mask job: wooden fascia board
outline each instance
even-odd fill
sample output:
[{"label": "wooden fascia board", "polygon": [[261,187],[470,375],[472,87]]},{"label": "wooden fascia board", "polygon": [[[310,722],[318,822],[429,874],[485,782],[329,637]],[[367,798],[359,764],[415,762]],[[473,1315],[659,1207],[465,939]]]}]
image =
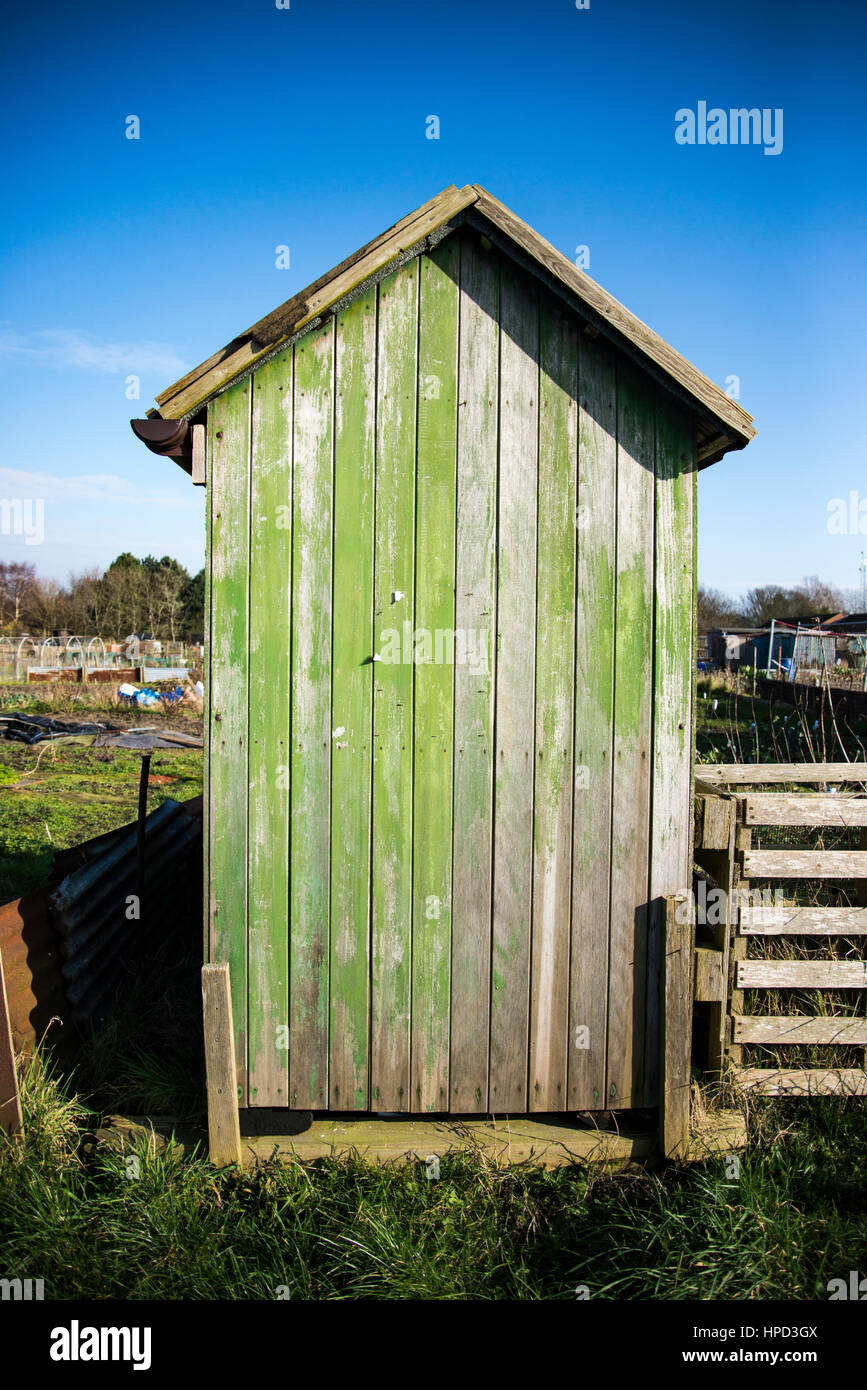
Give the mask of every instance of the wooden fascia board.
[{"label": "wooden fascia board", "polygon": [[[694,405],[701,407],[724,428],[729,443],[726,448],[744,447],[755,435],[752,417],[658,335],[570,261],[559,251],[479,185],[474,185],[478,197],[473,210],[475,215],[488,221],[576,295],[617,338],[629,343],[683,389]],[[708,456],[706,463],[714,461]]]},{"label": "wooden fascia board", "polygon": [[460,190],[452,186],[370,243],[260,321],[198,367],[156,397],[163,418],[179,418],[197,408],[223,387],[306,326],[359,286],[476,201],[476,192],[468,186]]}]

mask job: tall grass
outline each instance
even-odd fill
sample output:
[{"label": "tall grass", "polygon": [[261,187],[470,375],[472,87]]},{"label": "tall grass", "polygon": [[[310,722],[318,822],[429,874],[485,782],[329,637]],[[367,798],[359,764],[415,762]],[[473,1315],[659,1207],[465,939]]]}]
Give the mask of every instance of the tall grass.
[{"label": "tall grass", "polygon": [[596,1299],[791,1299],[825,1297],[827,1280],[867,1266],[867,1200],[861,1165],[867,1134],[864,1106],[855,1101],[759,1102],[751,1109],[749,1143],[736,1178],[724,1156],[690,1168],[628,1169],[615,1173],[582,1167],[545,1171],[529,1165],[506,1167],[466,1153],[442,1160],[440,1181],[427,1181],[423,1164],[376,1166],[356,1160],[265,1163],[252,1170],[213,1170],[201,1157],[185,1155],[173,1142],[161,1153],[142,1140],[124,1153],[86,1138],[96,1119],[44,1068],[23,1077],[27,1142],[0,1141],[0,1244],[5,1277],[44,1278],[46,1298],[195,1299],[575,1299],[579,1285]]}]

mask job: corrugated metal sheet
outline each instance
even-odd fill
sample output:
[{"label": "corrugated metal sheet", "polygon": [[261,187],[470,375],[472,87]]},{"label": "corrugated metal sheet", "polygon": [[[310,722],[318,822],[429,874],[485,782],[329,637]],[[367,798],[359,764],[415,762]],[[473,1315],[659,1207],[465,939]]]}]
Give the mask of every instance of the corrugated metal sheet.
[{"label": "corrugated metal sheet", "polygon": [[139,916],[132,900],[136,892],[136,823],[131,824],[58,854],[46,887],[0,908],[0,940],[13,1038],[17,1050],[34,1045],[52,1025],[47,1039],[55,1045],[74,1040],[77,1029],[93,1026],[125,967],[155,931],[171,922],[173,914],[187,911],[189,896],[201,894],[201,799],[183,803],[166,801],[147,817],[145,844],[145,892]]}]

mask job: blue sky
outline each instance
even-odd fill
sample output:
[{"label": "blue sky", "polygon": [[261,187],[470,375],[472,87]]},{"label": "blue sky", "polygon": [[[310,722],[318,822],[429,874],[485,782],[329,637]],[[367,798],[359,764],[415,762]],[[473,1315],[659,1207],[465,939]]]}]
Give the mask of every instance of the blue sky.
[{"label": "blue sky", "polygon": [[[0,553],[54,577],[107,564],[120,551],[174,555],[193,571],[203,560],[203,496],[174,465],[147,453],[128,429],[161,389],[354,249],[449,183],[481,182],[571,258],[579,244],[590,247],[589,273],[722,387],[734,375],[759,432],[752,445],[700,474],[700,582],[732,592],[815,573],[845,588],[855,587],[866,535],[829,533],[828,503],[860,489],[866,500],[864,386],[867,377],[864,137],[866,11],[858,3],[640,3],[636,0],[592,0],[584,11],[571,0],[448,0],[423,7],[383,0],[292,0],[288,10],[267,1],[112,5],[97,3],[22,9],[4,21],[4,210],[0,270],[0,497],[45,498],[45,541],[0,534]],[[709,106],[783,109],[783,149],[776,156],[755,145],[678,145],[674,112]],[[291,247],[291,269],[274,267],[279,244]],[[141,139],[124,138],[128,115],[141,119]],[[425,118],[440,118],[440,140],[425,139]],[[140,401],[125,397],[130,373],[140,377]]]}]

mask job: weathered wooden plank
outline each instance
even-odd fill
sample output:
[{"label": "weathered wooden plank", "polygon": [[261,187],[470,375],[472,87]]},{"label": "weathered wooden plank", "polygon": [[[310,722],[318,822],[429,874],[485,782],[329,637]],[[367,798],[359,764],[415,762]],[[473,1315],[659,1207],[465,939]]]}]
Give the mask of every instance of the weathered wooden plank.
[{"label": "weathered wooden plank", "polygon": [[694,426],[681,413],[658,399],[655,404],[655,512],[653,600],[653,750],[650,841],[650,903],[648,915],[645,1068],[643,1078],[644,1104],[658,1104],[658,1084],[660,973],[664,933],[664,900],[670,895],[689,891],[692,881],[692,717],[695,613],[693,597],[694,485]]},{"label": "weathered wooden plank", "polygon": [[646,1019],[647,954],[653,685],[654,463],[653,394],[648,383],[621,364],[618,368],[617,565],[616,596],[614,742],[608,1037],[606,1092],[608,1105],[626,1108],[644,1104],[644,1038]]},{"label": "weathered wooden plank", "polygon": [[[204,496],[205,528],[203,666],[204,679],[202,772],[203,786],[202,809],[202,962],[212,961],[211,942],[211,879],[210,846],[212,837],[210,753],[211,739],[213,735],[212,716],[212,665],[213,633],[212,610],[212,517],[214,489],[209,487]],[[212,412],[209,408],[206,427],[207,439],[206,449],[213,439]]]},{"label": "weathered wooden plank", "polygon": [[710,784],[734,786],[773,784],[799,784],[867,782],[867,761],[853,762],[836,763],[702,764],[696,769],[701,778]]},{"label": "weathered wooden plank", "polygon": [[726,850],[729,842],[730,823],[734,810],[735,803],[728,798],[717,796],[709,796],[697,794],[696,799],[700,817],[700,842],[696,848],[707,850]]},{"label": "weathered wooden plank", "polygon": [[691,1074],[690,1069],[693,984],[692,980],[694,923],[692,912],[682,913],[678,898],[670,896],[665,899],[663,968],[661,972],[660,1067],[660,1127],[662,1148],[667,1157],[678,1158],[685,1156],[689,1143]]},{"label": "weathered wooden plank", "polygon": [[804,907],[791,904],[783,906],[744,905],[740,910],[739,931],[744,935],[805,935],[850,936],[867,934],[867,909],[852,907]]},{"label": "weathered wooden plank", "polygon": [[737,1015],[733,1017],[733,1039],[743,1044],[812,1044],[867,1045],[867,1019],[847,1017],[826,1017],[784,1014],[776,1016],[751,1016]]},{"label": "weathered wooden plank", "polygon": [[[378,374],[374,614],[378,661],[374,665],[374,730],[373,765],[371,1102],[377,1110],[393,1112],[411,1110],[410,1061],[412,880],[412,786],[413,718],[412,605],[415,585],[414,551],[415,469],[417,405],[418,264],[416,259],[385,279],[379,287]],[[394,602],[396,591],[407,598]]]},{"label": "weathered wooden plank", "polygon": [[291,352],[273,359],[256,373],[252,381],[251,555],[253,564],[250,621],[248,936],[249,997],[253,1002],[249,1020],[249,1105],[254,1106],[287,1106],[289,1099],[289,880],[290,652],[291,628],[293,365]]},{"label": "weathered wooden plank", "polygon": [[867,851],[824,851],[787,849],[783,850],[752,850],[744,857],[744,874],[751,879],[780,878],[867,878]]},{"label": "weathered wooden plank", "polygon": [[332,699],[330,1051],[329,1086],[331,1107],[339,1111],[369,1108],[370,900],[372,689],[370,658],[374,649],[373,608],[374,490],[377,300],[373,287],[337,317],[335,392],[334,571]]},{"label": "weathered wooden plank", "polygon": [[694,1000],[702,1002],[719,1002],[725,999],[724,953],[720,950],[712,947],[700,946],[695,948],[694,973]]},{"label": "weathered wooden plank", "polygon": [[570,922],[571,918],[575,580],[578,430],[578,334],[575,322],[558,303],[545,297],[540,304],[540,344],[538,534],[536,649],[534,838],[529,1110],[551,1112],[566,1109],[567,1100]]},{"label": "weathered wooden plank", "polygon": [[745,799],[745,823],[753,825],[824,826],[867,826],[867,796],[826,795],[803,793],[772,793],[763,795],[749,794]]},{"label": "weathered wooden plank", "polygon": [[527,1105],[530,939],[532,901],[534,690],[538,425],[538,289],[535,283],[502,267],[500,311],[500,410],[501,430],[499,462],[494,867],[494,899],[491,994],[490,1108],[496,1112],[525,1110]]},{"label": "weathered wooden plank", "polygon": [[[455,528],[460,242],[452,237],[419,262],[419,383],[416,500],[416,553],[414,738],[411,1087],[413,1110],[446,1112],[449,1107],[449,1030],[452,918],[452,802],[454,661],[466,660],[466,645],[455,636]],[[393,609],[402,613],[406,604],[401,600]]]},{"label": "weathered wooden plank", "polygon": [[570,954],[569,1066],[568,1101],[570,1109],[599,1109],[607,1106],[605,1079],[608,994],[609,900],[611,844],[615,599],[616,505],[616,371],[614,359],[603,344],[582,337],[579,346],[579,435],[575,636],[575,686],[572,920]]},{"label": "weathered wooden plank", "polygon": [[[508,1123],[469,1118],[457,1125],[429,1119],[377,1120],[317,1118],[309,1129],[300,1134],[243,1138],[244,1161],[252,1163],[276,1157],[304,1162],[355,1155],[367,1162],[390,1163],[423,1163],[434,1155],[442,1160],[441,1177],[447,1177],[447,1156],[465,1153],[503,1164],[531,1163],[536,1169],[583,1163],[618,1164],[649,1158],[659,1150],[655,1133],[622,1135],[615,1132],[522,1118],[510,1118]],[[729,1120],[724,1130],[730,1149],[740,1132]],[[708,1133],[708,1147],[714,1152],[716,1134],[712,1127]]]},{"label": "weathered wooden plank", "polygon": [[[741,818],[737,816],[734,823],[733,851],[730,863],[729,898],[727,904],[728,915],[737,924],[741,903],[751,886],[743,873],[744,854],[751,849],[753,829],[743,825]],[[748,940],[738,933],[736,924],[734,934],[730,939],[728,969],[728,1009],[730,1014],[744,1013],[743,991],[738,984],[739,965],[747,958]],[[736,1065],[740,1065],[742,1057],[742,1046],[732,1042],[727,1020],[727,1056]]]},{"label": "weathered wooden plank", "polygon": [[250,484],[250,381],[244,381],[220,397],[210,410],[208,453],[213,462],[208,493],[211,514],[210,591],[212,617],[209,665],[209,767],[208,808],[210,888],[209,960],[224,960],[230,966],[239,1102],[247,1106],[247,874],[243,871],[248,855],[247,797],[237,790],[246,787],[248,778],[248,732]]},{"label": "weathered wooden plank", "polygon": [[4,978],[2,955],[0,955],[0,1130],[11,1136],[23,1137],[22,1115],[9,1009]]},{"label": "weathered wooden plank", "polygon": [[845,989],[867,988],[867,961],[853,961],[739,960],[737,964],[736,984],[738,989],[761,988],[822,988]]},{"label": "weathered wooden plank", "polygon": [[456,664],[454,675],[454,822],[450,1106],[457,1113],[483,1113],[488,1110],[493,828],[494,708],[493,633],[495,624],[497,452],[498,446],[499,264],[475,239],[463,238],[461,254],[458,461],[456,535],[455,629],[475,635],[487,654],[485,662]]},{"label": "weathered wooden plank", "polygon": [[235,1027],[233,1021],[232,996],[229,965],[226,961],[202,966],[202,983],[205,1063],[206,1077],[210,1160],[216,1167],[241,1162],[239,1111],[235,1081],[237,1066],[234,1050]]},{"label": "weathered wooden plank", "polygon": [[333,437],[333,320],[322,329],[297,342],[294,350],[295,370],[292,611],[293,615],[290,885],[291,917],[290,956],[290,1094],[292,1107],[320,1109],[328,1105],[328,1049],[330,929],[329,906],[331,705]]},{"label": "weathered wooden plank", "polygon": [[858,1069],[822,1070],[793,1070],[753,1069],[742,1069],[735,1075],[743,1091],[753,1095],[794,1097],[799,1096],[810,1097],[818,1095],[867,1095],[867,1071]]},{"label": "weathered wooden plank", "polygon": [[206,429],[204,425],[197,424],[190,427],[192,446],[191,478],[194,485],[205,486],[207,481],[206,470]]}]

